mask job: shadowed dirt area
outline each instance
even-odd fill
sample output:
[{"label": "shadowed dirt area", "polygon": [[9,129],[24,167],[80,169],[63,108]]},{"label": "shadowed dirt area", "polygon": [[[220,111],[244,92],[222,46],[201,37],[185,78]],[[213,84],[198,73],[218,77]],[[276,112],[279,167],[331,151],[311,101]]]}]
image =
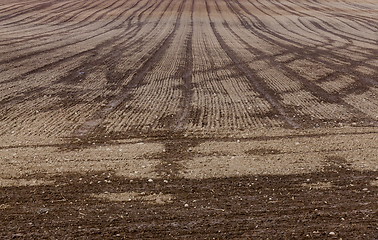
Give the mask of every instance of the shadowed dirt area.
[{"label": "shadowed dirt area", "polygon": [[338,1],[332,0],[89,0],[3,0],[0,6],[0,239],[286,239],[378,239],[378,22],[378,4],[372,0]]},{"label": "shadowed dirt area", "polygon": [[278,175],[253,175],[237,177],[199,179],[169,178],[169,180],[140,178],[134,179],[116,176],[113,172],[93,172],[65,174],[53,177],[42,175],[28,176],[29,179],[41,179],[54,182],[49,185],[8,187],[2,191],[1,198],[2,224],[1,228],[2,236],[8,238],[63,238],[67,239],[88,238],[92,239],[115,238],[162,238],[167,239],[192,237],[205,239],[220,238],[232,238],[275,239],[279,238],[322,239],[328,238],[345,239],[377,239],[377,210],[378,176],[377,172],[351,170],[343,160],[329,158],[329,165],[321,172],[302,174]]}]

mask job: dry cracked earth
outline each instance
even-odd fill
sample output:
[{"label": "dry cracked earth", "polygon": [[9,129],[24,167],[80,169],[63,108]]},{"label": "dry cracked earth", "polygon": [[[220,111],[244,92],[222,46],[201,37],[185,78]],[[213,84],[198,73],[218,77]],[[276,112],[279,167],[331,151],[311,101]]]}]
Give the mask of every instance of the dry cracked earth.
[{"label": "dry cracked earth", "polygon": [[378,239],[378,4],[375,0],[49,0],[1,0],[0,8],[0,239],[370,239]]}]

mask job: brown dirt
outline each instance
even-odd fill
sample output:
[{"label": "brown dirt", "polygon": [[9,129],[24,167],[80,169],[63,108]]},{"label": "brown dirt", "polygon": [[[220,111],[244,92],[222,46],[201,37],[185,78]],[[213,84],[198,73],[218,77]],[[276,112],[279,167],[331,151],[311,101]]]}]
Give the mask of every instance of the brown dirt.
[{"label": "brown dirt", "polygon": [[378,100],[377,95],[378,75],[378,5],[372,0],[343,1],[191,0],[137,0],[43,1],[8,0],[0,2],[0,194],[0,239],[180,239],[378,239]]}]

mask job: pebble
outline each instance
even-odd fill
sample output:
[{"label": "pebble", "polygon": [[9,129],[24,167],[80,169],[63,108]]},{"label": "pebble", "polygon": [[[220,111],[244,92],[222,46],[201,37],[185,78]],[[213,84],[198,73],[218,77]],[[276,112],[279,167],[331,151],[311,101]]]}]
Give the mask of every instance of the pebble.
[{"label": "pebble", "polygon": [[49,211],[49,209],[47,208],[42,208],[38,210],[37,213],[38,214],[42,214],[50,212]]},{"label": "pebble", "polygon": [[336,235],[335,232],[330,232],[329,235]]},{"label": "pebble", "polygon": [[189,204],[185,204],[184,207],[189,207]]},{"label": "pebble", "polygon": [[153,179],[148,179],[148,182],[153,182]]}]

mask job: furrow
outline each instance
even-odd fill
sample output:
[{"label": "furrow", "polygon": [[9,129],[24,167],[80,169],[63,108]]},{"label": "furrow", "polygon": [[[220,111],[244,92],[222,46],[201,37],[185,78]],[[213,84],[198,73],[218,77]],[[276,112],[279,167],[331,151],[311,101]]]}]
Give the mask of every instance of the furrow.
[{"label": "furrow", "polygon": [[[254,77],[249,69],[245,65],[243,61],[239,59],[234,51],[227,45],[218,31],[216,25],[212,20],[211,13],[209,13],[209,17],[211,22],[211,27],[219,43],[227,54],[232,60],[240,71],[244,73],[244,75],[251,83],[256,90],[272,105],[277,112],[284,120],[287,124],[294,128],[298,128],[300,125],[294,121],[294,120],[279,102],[273,95],[268,93],[268,89],[262,81],[257,81],[256,77]],[[222,28],[220,25],[218,28]]]}]

